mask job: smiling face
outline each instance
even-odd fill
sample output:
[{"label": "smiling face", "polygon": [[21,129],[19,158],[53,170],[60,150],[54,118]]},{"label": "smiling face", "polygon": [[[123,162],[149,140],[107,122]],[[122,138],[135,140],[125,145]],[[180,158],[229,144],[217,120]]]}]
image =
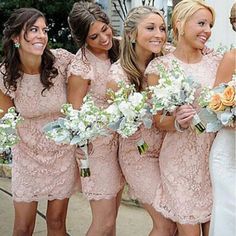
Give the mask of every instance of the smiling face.
[{"label": "smiling face", "polygon": [[86,40],[87,46],[90,51],[99,53],[100,52],[108,51],[112,46],[112,40],[113,34],[111,29],[107,24],[100,21],[95,21],[95,22],[91,24]]},{"label": "smiling face", "polygon": [[204,8],[197,11],[191,16],[189,20],[187,20],[184,29],[184,34],[180,36],[180,40],[182,38],[185,42],[193,48],[199,49],[203,49],[204,45],[211,35],[211,29],[213,25],[213,17],[211,13],[208,9]]},{"label": "smiling face", "polygon": [[166,29],[165,24],[161,16],[157,14],[153,13],[151,13],[141,20],[137,27],[137,35],[136,39],[135,50],[138,50],[143,52],[143,53],[147,52],[152,53],[159,53],[161,50],[163,46],[166,41]]},{"label": "smiling face", "polygon": [[14,39],[14,43],[18,42],[20,44],[19,51],[20,56],[41,56],[43,53],[45,48],[46,48],[48,41],[48,29],[46,25],[45,20],[43,17],[39,17],[36,21],[29,29],[25,29],[25,25],[24,27],[19,36],[18,36]]}]

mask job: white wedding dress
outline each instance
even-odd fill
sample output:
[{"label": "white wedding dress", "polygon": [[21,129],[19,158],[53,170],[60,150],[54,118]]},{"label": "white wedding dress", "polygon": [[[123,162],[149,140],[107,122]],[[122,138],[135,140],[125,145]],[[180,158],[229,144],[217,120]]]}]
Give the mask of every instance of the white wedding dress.
[{"label": "white wedding dress", "polygon": [[236,236],[236,166],[235,143],[235,137],[236,133],[235,129],[223,128],[218,133],[214,141],[211,149],[210,158],[210,169],[211,177],[213,188],[213,206],[210,229],[210,236]]}]

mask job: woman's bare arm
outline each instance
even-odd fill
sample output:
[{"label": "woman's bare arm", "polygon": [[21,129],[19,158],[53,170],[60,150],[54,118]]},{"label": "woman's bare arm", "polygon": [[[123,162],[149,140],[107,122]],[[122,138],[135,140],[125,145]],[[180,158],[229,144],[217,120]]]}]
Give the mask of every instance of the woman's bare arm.
[{"label": "woman's bare arm", "polygon": [[236,57],[236,49],[232,49],[232,50],[226,53],[225,54],[222,60],[219,65],[216,76],[216,78],[215,82],[214,87],[217,86],[222,83],[226,83],[230,81],[232,79],[232,75],[233,75],[236,69],[236,61],[235,63]]},{"label": "woman's bare arm", "polygon": [[8,108],[13,107],[14,105],[14,104],[10,97],[6,95],[0,90],[0,109],[4,110],[3,111],[3,113],[0,113],[0,118],[7,112]]},{"label": "woman's bare arm", "polygon": [[88,91],[89,84],[89,80],[86,80],[79,76],[72,75],[68,78],[67,91],[67,102],[71,104],[72,104],[73,108],[75,109],[79,109],[83,102],[83,99],[86,95]]}]

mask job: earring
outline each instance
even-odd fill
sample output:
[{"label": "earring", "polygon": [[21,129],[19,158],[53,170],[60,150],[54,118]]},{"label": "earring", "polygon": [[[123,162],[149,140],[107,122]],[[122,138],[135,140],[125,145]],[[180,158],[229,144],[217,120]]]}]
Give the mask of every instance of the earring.
[{"label": "earring", "polygon": [[15,48],[19,48],[20,47],[20,43],[19,42],[15,42],[14,45]]},{"label": "earring", "polygon": [[134,39],[132,39],[130,40],[131,44],[135,44],[136,42],[136,40]]},{"label": "earring", "polygon": [[184,31],[181,31],[180,34],[182,37],[184,35]]}]

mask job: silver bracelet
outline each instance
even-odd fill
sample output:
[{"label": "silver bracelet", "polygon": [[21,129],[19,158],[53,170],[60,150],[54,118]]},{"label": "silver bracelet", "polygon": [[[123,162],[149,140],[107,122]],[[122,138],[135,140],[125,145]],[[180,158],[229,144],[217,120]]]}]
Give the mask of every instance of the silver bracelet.
[{"label": "silver bracelet", "polygon": [[178,123],[176,119],[175,118],[174,124],[174,128],[175,126],[176,131],[181,132],[185,132],[183,131],[187,129],[186,128],[182,128],[179,123]]}]

